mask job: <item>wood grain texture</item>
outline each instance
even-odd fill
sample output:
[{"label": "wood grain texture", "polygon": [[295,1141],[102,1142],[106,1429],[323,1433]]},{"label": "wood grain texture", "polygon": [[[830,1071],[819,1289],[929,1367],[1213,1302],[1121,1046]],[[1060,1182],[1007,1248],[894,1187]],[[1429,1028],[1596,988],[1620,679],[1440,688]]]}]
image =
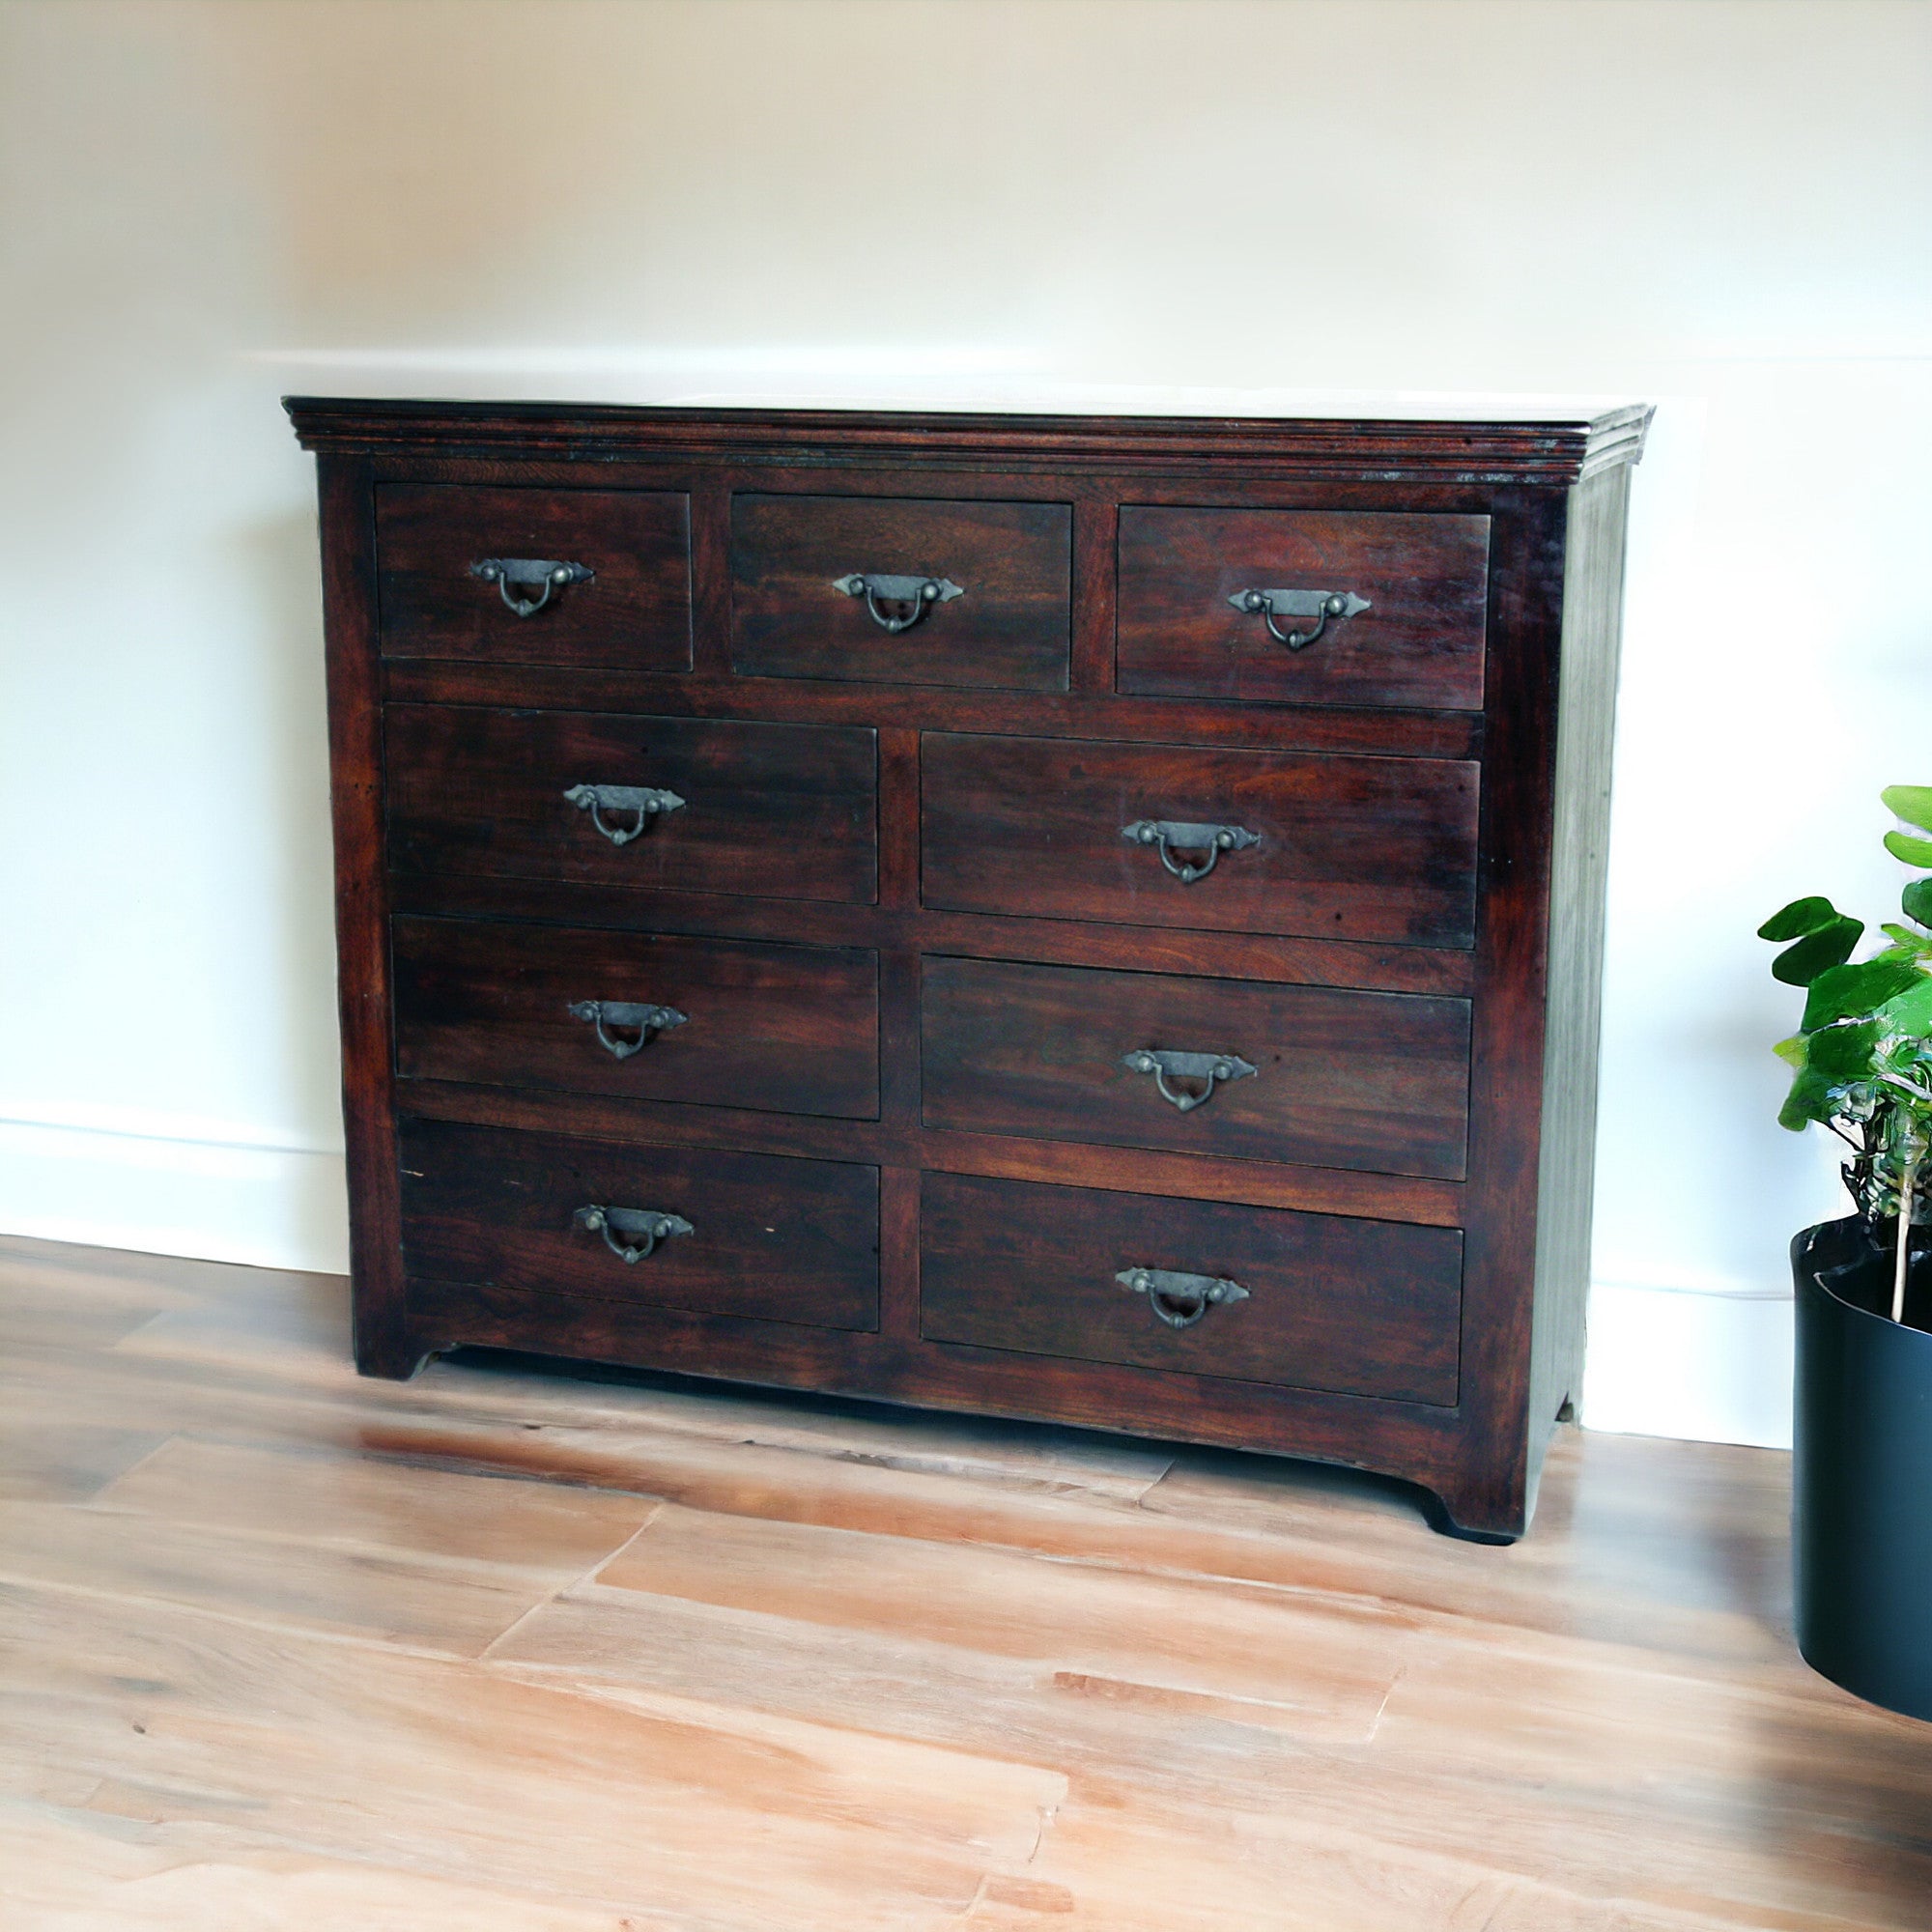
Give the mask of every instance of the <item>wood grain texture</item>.
[{"label": "wood grain texture", "polygon": [[[1433,515],[1176,509],[1131,504],[1122,507],[1120,528],[1119,686],[1126,694],[1275,702],[1413,706],[1462,710],[1482,709],[1489,531],[1487,518]],[[1317,640],[1293,651],[1272,637],[1261,615],[1237,610],[1229,600],[1250,589],[1312,589],[1363,598],[1371,609],[1327,623]],[[1275,628],[1307,635],[1314,620],[1283,618]]]},{"label": "wood grain texture", "polygon": [[[934,1175],[924,1180],[922,1227],[922,1332],[927,1340],[1447,1406],[1457,1400],[1463,1237],[1460,1233],[1146,1196]],[[1117,1277],[1138,1267],[1230,1279],[1249,1297],[1208,1309],[1192,1326],[1171,1327],[1156,1318],[1153,1295],[1131,1292]]]},{"label": "wood grain texture", "polygon": [[[928,956],[923,961],[923,1118],[926,1126],[1455,1179],[1463,1174],[1467,1102],[1469,1014],[1467,1002]],[[1160,1094],[1154,1076],[1131,1069],[1125,1057],[1143,1047],[1240,1056],[1255,1071],[1215,1085],[1190,1111],[1181,1112]],[[1207,1091],[1199,1079],[1169,1082],[1184,1098]]]},{"label": "wood grain texture", "polygon": [[[1065,505],[746,494],[736,497],[732,512],[732,665],[741,675],[759,677],[856,679],[877,683],[1065,691],[1068,681],[1072,509]],[[946,579],[965,594],[929,608],[907,628],[892,635],[875,621],[865,604],[833,586],[853,572]],[[902,618],[909,611],[895,605],[887,614]]]},{"label": "wood grain texture", "polygon": [[[410,1932],[886,1932],[1057,1926],[1121,1932],[1919,1932],[1932,1887],[1932,1770],[1920,1725],[1860,1704],[1803,1668],[1788,1635],[1787,1458],[1771,1452],[1559,1432],[1531,1531],[1506,1551],[1428,1537],[1406,1486],[1289,1463],[639,1377],[569,1378],[477,1354],[436,1363],[407,1386],[353,1375],[345,1282],[0,1240],[0,1328],[24,1338],[0,1356],[1,1457],[49,1426],[152,1431],[157,1449],[97,1495],[15,1507],[0,1547],[0,1843],[9,1922],[36,1932],[253,1932],[277,1923]],[[143,1308],[147,1325],[117,1340],[97,1313]]]},{"label": "wood grain texture", "polygon": [[[569,712],[536,713],[391,705],[385,714],[385,746],[391,771],[388,859],[397,868],[640,887],[680,882],[729,895],[870,902],[876,891],[876,745],[871,730]],[[576,786],[600,784],[668,789],[686,802],[621,845],[598,832],[589,813],[564,798]],[[617,830],[630,831],[636,817],[611,813]]]},{"label": "wood grain texture", "polygon": [[[401,1131],[404,1247],[411,1275],[540,1295],[552,1293],[822,1327],[871,1328],[877,1324],[878,1213],[877,1170],[863,1166],[727,1154],[678,1147],[634,1147],[413,1121]],[[612,1252],[600,1232],[576,1224],[578,1210],[592,1206],[680,1216],[693,1226],[634,1264]]]},{"label": "wood grain texture", "polygon": [[[1452,947],[1468,946],[1474,925],[1478,767],[1435,761],[1339,758],[927,732],[923,748],[923,901],[931,908]],[[1146,820],[1241,826],[1262,843],[1222,856],[1212,873],[1188,885],[1168,871],[1157,849],[1123,838],[1125,827]]]},{"label": "wood grain texture", "polygon": [[[398,918],[393,928],[398,1070],[405,1077],[626,1095],[669,1102],[868,1119],[878,1114],[878,966],[870,952],[464,921]],[[685,1015],[620,1061],[605,1048],[592,1025],[569,1009],[584,1000],[666,1007]],[[619,1025],[606,1029],[621,1045],[638,1042],[641,1030]]]},{"label": "wood grain texture", "polygon": [[[469,659],[678,672],[692,665],[692,579],[689,497],[678,492],[463,488],[390,484],[377,490],[376,514],[383,648],[388,658]],[[469,566],[492,557],[575,563],[594,572],[591,582],[554,589],[541,609],[523,618],[509,608],[497,584],[473,578]],[[539,592],[515,593],[532,602]]]}]

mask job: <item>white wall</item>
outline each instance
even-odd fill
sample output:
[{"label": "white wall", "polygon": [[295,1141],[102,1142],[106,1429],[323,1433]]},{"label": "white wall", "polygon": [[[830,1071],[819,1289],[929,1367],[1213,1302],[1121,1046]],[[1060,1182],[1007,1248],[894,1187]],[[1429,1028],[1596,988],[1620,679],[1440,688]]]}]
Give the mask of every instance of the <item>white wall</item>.
[{"label": "white wall", "polygon": [[0,4],[0,1229],[291,1265],[343,1263],[319,632],[309,472],[274,403],[282,389],[657,400],[691,397],[1149,400],[1213,386],[1303,392],[1345,412],[1354,391],[1636,396],[1663,405],[1636,497],[1615,826],[1599,1236],[1587,1414],[1598,1426],[1773,1441],[1785,1428],[1788,1231],[1835,1208],[1830,1155],[1772,1124],[1793,999],[1769,982],[1754,924],[1784,898],[1820,888],[1883,918],[1898,873],[1878,852],[1880,783],[1932,779],[1925,556],[1932,10],[1847,1],[1319,5],[521,0]]}]

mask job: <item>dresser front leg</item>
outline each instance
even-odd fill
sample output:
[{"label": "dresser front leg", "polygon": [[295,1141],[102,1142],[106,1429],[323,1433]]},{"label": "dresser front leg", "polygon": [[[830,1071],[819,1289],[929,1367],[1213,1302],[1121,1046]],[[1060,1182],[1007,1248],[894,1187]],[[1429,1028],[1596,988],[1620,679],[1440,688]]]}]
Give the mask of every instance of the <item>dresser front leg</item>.
[{"label": "dresser front leg", "polygon": [[1495,1484],[1477,1478],[1460,1483],[1451,1477],[1424,1490],[1425,1516],[1435,1532],[1463,1541],[1491,1546],[1508,1546],[1518,1541],[1528,1527],[1531,1504],[1522,1495],[1498,1495]]},{"label": "dresser front leg", "polygon": [[358,1314],[354,1324],[354,1348],[357,1372],[366,1377],[405,1381],[412,1379],[441,1347],[403,1322],[370,1321]]}]

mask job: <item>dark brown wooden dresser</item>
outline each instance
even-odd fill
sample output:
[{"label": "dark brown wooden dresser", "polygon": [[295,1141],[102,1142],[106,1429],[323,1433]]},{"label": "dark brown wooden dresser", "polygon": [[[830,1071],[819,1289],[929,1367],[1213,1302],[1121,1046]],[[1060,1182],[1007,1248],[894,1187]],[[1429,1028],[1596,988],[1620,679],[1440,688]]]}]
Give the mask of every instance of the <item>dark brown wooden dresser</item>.
[{"label": "dark brown wooden dresser", "polygon": [[1525,1528],[1546,1439],[1577,1384],[1587,1260],[1605,831],[1627,492],[1649,412],[1573,421],[1305,421],[740,412],[293,399],[289,412],[320,466],[356,1354],[365,1373],[406,1378],[434,1350],[478,1344],[1289,1453],[1399,1474],[1431,1492],[1439,1527],[1499,1540]]}]

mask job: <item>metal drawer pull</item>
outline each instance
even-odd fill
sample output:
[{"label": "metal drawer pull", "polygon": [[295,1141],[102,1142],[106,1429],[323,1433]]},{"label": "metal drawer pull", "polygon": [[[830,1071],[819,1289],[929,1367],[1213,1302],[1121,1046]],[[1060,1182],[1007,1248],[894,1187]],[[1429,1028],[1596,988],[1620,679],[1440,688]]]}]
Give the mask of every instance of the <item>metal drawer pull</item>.
[{"label": "metal drawer pull", "polygon": [[[675,792],[664,789],[603,784],[578,784],[563,792],[564,799],[581,810],[588,811],[598,832],[619,847],[640,836],[658,816],[684,809],[686,801]],[[607,824],[602,814],[605,810],[634,812],[636,821],[627,829]]]},{"label": "metal drawer pull", "polygon": [[[834,588],[853,598],[863,597],[873,620],[890,633],[896,634],[915,626],[934,605],[948,602],[964,594],[964,587],[944,578],[856,572],[833,580]],[[881,603],[911,607],[904,616],[890,616],[881,610]]]},{"label": "metal drawer pull", "polygon": [[1248,1290],[1231,1279],[1136,1266],[1119,1271],[1114,1279],[1124,1288],[1147,1296],[1153,1314],[1165,1324],[1176,1329],[1190,1327],[1202,1320],[1210,1307],[1250,1299]]},{"label": "metal drawer pull", "polygon": [[[1191,884],[1212,872],[1222,852],[1245,850],[1262,843],[1262,836],[1239,826],[1142,819],[1122,828],[1122,836],[1132,843],[1158,847],[1163,867],[1184,884]],[[1205,852],[1205,863],[1192,864],[1175,859],[1175,852]]]},{"label": "metal drawer pull", "polygon": [[[1123,1055],[1122,1064],[1132,1072],[1153,1074],[1158,1094],[1183,1114],[1207,1103],[1213,1095],[1217,1083],[1254,1076],[1259,1069],[1236,1055],[1141,1049]],[[1168,1084],[1171,1078],[1205,1082],[1200,1092],[1178,1091]]]},{"label": "metal drawer pull", "polygon": [[[528,617],[545,608],[556,587],[595,581],[592,569],[577,563],[543,559],[510,558],[487,558],[469,565],[469,575],[484,582],[497,583],[503,602],[518,617]],[[541,594],[533,598],[512,595],[512,585],[527,588],[541,585]]]},{"label": "metal drawer pull", "polygon": [[696,1233],[692,1223],[677,1214],[591,1205],[577,1208],[574,1218],[577,1225],[601,1234],[608,1248],[629,1265],[650,1255],[663,1239]]},{"label": "metal drawer pull", "polygon": [[[1303,649],[1321,637],[1331,619],[1342,620],[1372,609],[1371,602],[1349,592],[1278,588],[1262,589],[1252,588],[1235,592],[1227,601],[1243,612],[1263,614],[1270,636],[1293,651]],[[1275,616],[1318,619],[1313,631],[1292,630],[1285,633],[1276,627]]]},{"label": "metal drawer pull", "polygon": [[[618,1062],[637,1054],[656,1035],[686,1024],[688,1016],[680,1010],[663,1006],[624,1002],[576,1001],[566,1009],[572,1017],[594,1024],[598,1040]],[[639,1036],[634,1041],[613,1037],[608,1028],[636,1029]]]}]

